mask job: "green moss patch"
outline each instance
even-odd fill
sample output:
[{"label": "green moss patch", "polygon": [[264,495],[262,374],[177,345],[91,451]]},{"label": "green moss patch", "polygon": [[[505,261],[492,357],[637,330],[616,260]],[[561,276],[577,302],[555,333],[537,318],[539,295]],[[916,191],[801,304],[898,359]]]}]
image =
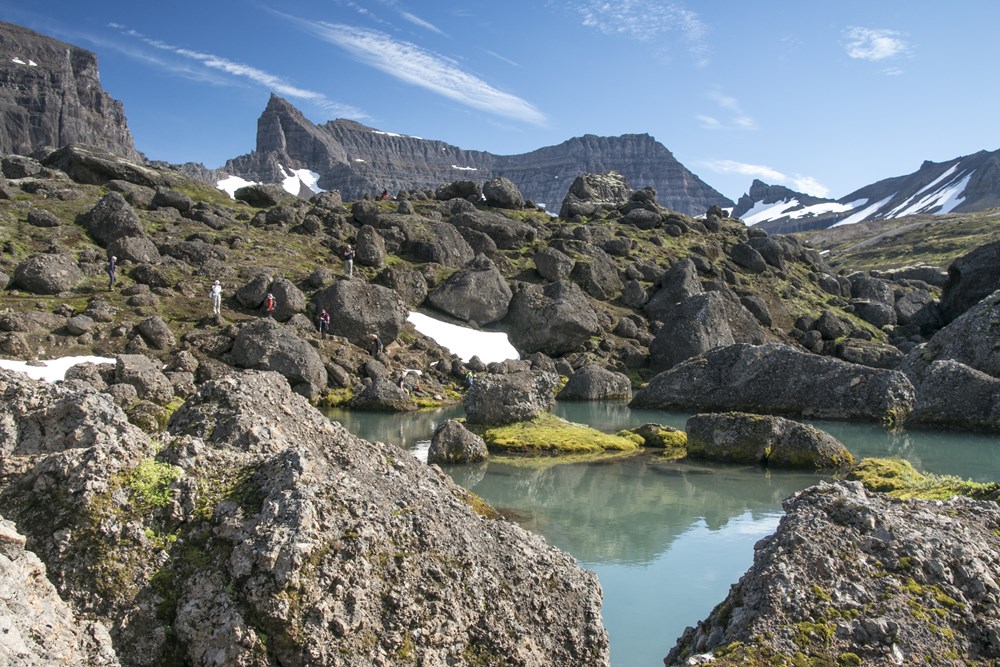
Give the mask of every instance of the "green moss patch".
[{"label": "green moss patch", "polygon": [[917,498],[943,500],[959,495],[982,500],[1000,500],[1000,482],[981,483],[964,480],[955,476],[945,476],[919,472],[906,460],[891,458],[869,458],[863,460],[848,473],[848,479],[861,482],[869,490],[887,493],[898,498]]},{"label": "green moss patch", "polygon": [[639,446],[635,441],[624,437],[604,433],[585,425],[570,422],[547,413],[533,420],[504,426],[488,428],[480,433],[491,452],[503,452],[564,454],[599,453],[607,451],[628,452],[635,451]]}]

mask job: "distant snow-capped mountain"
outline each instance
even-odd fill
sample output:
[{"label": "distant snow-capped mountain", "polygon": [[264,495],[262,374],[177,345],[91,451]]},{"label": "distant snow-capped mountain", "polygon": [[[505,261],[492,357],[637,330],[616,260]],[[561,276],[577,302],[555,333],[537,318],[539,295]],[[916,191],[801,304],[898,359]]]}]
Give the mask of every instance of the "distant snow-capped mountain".
[{"label": "distant snow-capped mountain", "polygon": [[749,225],[756,225],[770,232],[784,233],[826,228],[865,221],[889,219],[918,214],[942,214],[956,212],[973,212],[1000,206],[1000,150],[991,152],[983,151],[941,163],[925,162],[913,174],[886,179],[864,187],[838,200],[819,198],[797,192],[781,186],[772,186],[755,179],[748,193],[740,198],[731,214]]}]

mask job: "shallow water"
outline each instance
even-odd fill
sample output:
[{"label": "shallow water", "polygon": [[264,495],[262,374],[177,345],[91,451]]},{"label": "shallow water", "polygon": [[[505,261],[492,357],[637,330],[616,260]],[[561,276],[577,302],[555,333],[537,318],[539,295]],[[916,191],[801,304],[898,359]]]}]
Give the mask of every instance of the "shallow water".
[{"label": "shallow water", "polygon": [[[782,513],[781,500],[826,477],[810,473],[763,470],[754,466],[728,466],[660,462],[652,454],[608,461],[533,467],[495,461],[476,466],[450,466],[445,469],[456,481],[480,496],[511,518],[576,557],[582,566],[597,573],[604,592],[603,619],[610,635],[612,663],[615,667],[657,667],[685,628],[704,618],[752,563],[754,543],[775,530]],[[829,422],[812,422],[843,442],[855,456],[897,456],[911,461],[919,470],[983,481],[1000,480],[1000,439],[994,436],[932,432],[889,433],[876,425]],[[363,438],[393,443],[425,458],[430,436],[438,424],[463,414],[461,408],[426,413],[399,415],[331,411],[329,415]],[[558,403],[557,415],[609,432],[653,422],[683,428],[688,414],[632,409],[622,402]]]}]

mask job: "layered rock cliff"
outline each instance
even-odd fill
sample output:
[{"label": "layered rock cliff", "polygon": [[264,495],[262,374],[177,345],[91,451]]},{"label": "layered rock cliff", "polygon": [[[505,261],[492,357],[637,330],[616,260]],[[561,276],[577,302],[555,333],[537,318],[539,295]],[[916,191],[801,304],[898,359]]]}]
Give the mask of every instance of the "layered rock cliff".
[{"label": "layered rock cliff", "polygon": [[502,175],[517,185],[525,197],[556,211],[573,180],[581,174],[618,171],[635,187],[653,187],[662,205],[688,215],[702,215],[711,205],[732,206],[732,202],[705,183],[675,159],[670,151],[646,133],[613,137],[584,136],[524,154],[504,156],[458,148],[447,143],[385,132],[343,119],[315,126],[287,101],[273,95],[258,122],[256,151],[229,161],[223,170],[254,181],[280,182],[290,169],[308,169],[320,174],[319,187],[339,190],[345,199],[359,199],[383,190],[430,189],[464,178],[480,182]]},{"label": "layered rock cliff", "polygon": [[118,155],[141,161],[128,128],[123,105],[105,92],[100,83],[96,56],[90,51],[59,41],[14,24],[0,22],[0,152],[27,155],[42,147],[59,147],[72,143],[83,143],[106,149]]}]

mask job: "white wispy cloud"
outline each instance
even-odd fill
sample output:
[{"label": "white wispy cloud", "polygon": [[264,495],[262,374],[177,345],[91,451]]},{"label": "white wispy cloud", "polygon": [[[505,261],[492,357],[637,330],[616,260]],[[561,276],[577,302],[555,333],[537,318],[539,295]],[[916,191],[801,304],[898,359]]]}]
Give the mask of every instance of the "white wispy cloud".
[{"label": "white wispy cloud", "polygon": [[467,106],[536,125],[544,125],[547,121],[546,116],[531,104],[517,96],[498,90],[479,78],[461,69],[456,62],[428,51],[411,43],[397,40],[384,33],[354,26],[321,22],[310,22],[285,15],[288,19],[324,40],[343,49],[359,61],[400,80],[425,89]]},{"label": "white wispy cloud", "polygon": [[581,16],[583,25],[611,35],[618,35],[641,42],[654,43],[665,41],[668,33],[679,32],[698,65],[703,67],[708,61],[707,27],[697,14],[677,2],[660,0],[619,0],[615,3],[604,0],[580,0],[571,7]]},{"label": "white wispy cloud", "polygon": [[879,61],[903,55],[909,51],[910,45],[902,38],[902,34],[894,30],[882,29],[873,29],[861,27],[849,27],[844,34],[844,45],[847,55],[852,58],[873,61]]},{"label": "white wispy cloud", "polygon": [[720,111],[726,115],[725,119],[721,119],[716,115],[711,115],[704,113],[696,114],[695,118],[703,129],[715,130],[722,129],[757,130],[757,125],[753,118],[744,111],[736,98],[725,94],[719,88],[708,92],[707,98],[715,103]]},{"label": "white wispy cloud", "polygon": [[[334,101],[319,92],[295,86],[278,76],[246,64],[230,60],[220,56],[181,47],[150,37],[117,23],[109,23],[108,27],[115,29],[127,36],[134,38],[155,49],[199,63],[205,67],[261,85],[283,96],[306,101],[313,104],[317,107],[340,116],[360,120],[368,119],[367,115],[355,107]],[[160,65],[171,71],[179,71],[176,66],[166,64],[160,59],[148,57],[142,59],[151,64]]]},{"label": "white wispy cloud", "polygon": [[700,163],[706,168],[717,173],[726,174],[737,174],[753,178],[758,178],[772,185],[785,185],[799,192],[819,197],[828,197],[829,189],[813,177],[799,174],[788,175],[769,166],[746,163],[730,160],[711,160]]},{"label": "white wispy cloud", "polygon": [[443,31],[433,24],[407,11],[402,11],[400,16],[407,21],[417,26],[441,35],[446,35]]}]

